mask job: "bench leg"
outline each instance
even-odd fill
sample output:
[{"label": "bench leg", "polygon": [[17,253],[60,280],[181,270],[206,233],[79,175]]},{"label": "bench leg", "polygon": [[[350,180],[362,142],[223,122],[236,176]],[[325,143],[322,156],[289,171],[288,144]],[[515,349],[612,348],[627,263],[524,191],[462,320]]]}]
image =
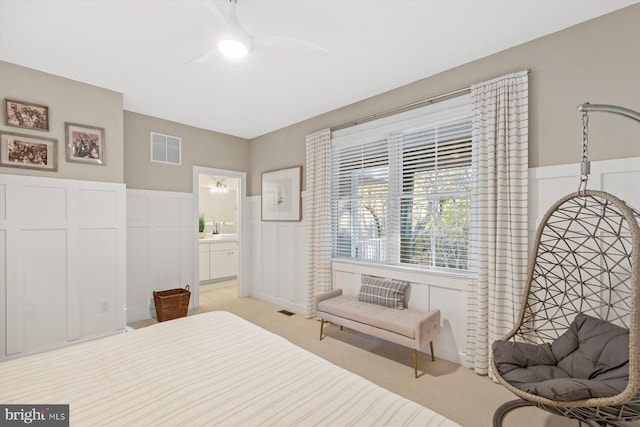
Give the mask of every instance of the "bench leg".
[{"label": "bench leg", "polygon": [[[413,348],[413,354],[414,370],[414,374],[415,378],[418,378],[417,361],[417,350]],[[435,359],[433,347],[433,343],[431,340],[430,343],[431,357],[432,361],[435,361]]]},{"label": "bench leg", "polygon": [[320,336],[320,340],[324,339],[323,338],[323,331],[324,321],[325,323],[324,319],[321,319]]}]

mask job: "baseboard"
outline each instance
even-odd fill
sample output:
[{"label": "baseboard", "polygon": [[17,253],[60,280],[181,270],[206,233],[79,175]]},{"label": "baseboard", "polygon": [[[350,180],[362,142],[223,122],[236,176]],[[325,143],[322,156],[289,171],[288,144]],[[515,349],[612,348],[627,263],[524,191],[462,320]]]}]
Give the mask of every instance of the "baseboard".
[{"label": "baseboard", "polygon": [[151,313],[151,311],[147,310],[147,311],[135,313],[127,313],[127,319],[126,317],[127,324],[143,320],[147,320],[152,318]]}]

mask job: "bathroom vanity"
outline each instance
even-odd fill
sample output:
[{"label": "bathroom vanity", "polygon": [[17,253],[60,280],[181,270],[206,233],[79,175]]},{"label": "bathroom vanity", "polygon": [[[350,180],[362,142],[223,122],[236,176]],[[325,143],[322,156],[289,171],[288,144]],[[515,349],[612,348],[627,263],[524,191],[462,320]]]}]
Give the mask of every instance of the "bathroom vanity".
[{"label": "bathroom vanity", "polygon": [[213,282],[237,277],[237,249],[238,247],[236,234],[208,234],[205,238],[199,240],[199,279],[200,283]]}]

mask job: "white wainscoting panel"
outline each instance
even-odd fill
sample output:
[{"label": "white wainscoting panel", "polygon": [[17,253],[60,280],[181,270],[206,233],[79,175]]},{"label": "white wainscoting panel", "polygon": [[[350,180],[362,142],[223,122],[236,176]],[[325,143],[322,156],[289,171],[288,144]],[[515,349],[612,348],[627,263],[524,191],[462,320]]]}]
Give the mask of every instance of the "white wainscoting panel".
[{"label": "white wainscoting panel", "polygon": [[305,245],[306,239],[304,222],[265,222],[260,220],[261,207],[259,196],[247,197],[248,212],[248,224],[250,244],[249,281],[250,295],[257,298],[299,313],[304,313],[306,282],[306,252]]},{"label": "white wainscoting panel", "polygon": [[[535,168],[529,169],[529,227],[530,245],[532,245],[537,228],[548,209],[559,199],[571,193],[577,192],[580,178],[580,163]],[[587,188],[594,190],[606,191],[620,198],[632,207],[640,209],[640,191],[638,187],[640,176],[640,158],[629,158],[591,162],[591,168]]]},{"label": "white wainscoting panel", "polygon": [[0,175],[0,312],[5,314],[0,316],[0,360],[4,358],[6,354],[7,332],[6,314],[7,302],[6,296],[7,286],[7,238],[7,230],[6,225],[7,221],[6,196],[6,190],[7,186]]},{"label": "white wainscoting panel", "polygon": [[[21,286],[8,288],[16,291],[15,298],[9,298],[19,304],[9,304],[7,314],[10,319],[21,318],[21,322],[16,324],[21,330],[19,348],[9,348],[9,352],[29,352],[67,341],[67,314],[69,310],[67,298],[67,286],[68,266],[67,229],[21,230],[20,255],[21,269],[19,273]],[[13,328],[9,327],[9,333],[13,333]]]},{"label": "white wainscoting panel", "polygon": [[78,234],[79,249],[76,268],[78,281],[79,299],[79,306],[83,320],[80,324],[80,336],[90,336],[100,334],[105,325],[110,325],[110,329],[116,329],[117,322],[124,323],[126,318],[118,319],[108,315],[113,309],[111,301],[117,301],[117,288],[112,284],[117,283],[119,271],[111,267],[117,265],[118,247],[125,247],[124,242],[119,242],[119,235],[112,229],[81,229]]},{"label": "white wainscoting panel", "polygon": [[[198,279],[194,277],[194,240],[197,236],[193,219],[193,195],[188,193],[127,189],[127,323],[150,318],[155,316],[153,302],[153,291],[184,287],[187,283],[192,288],[198,285]],[[190,308],[194,307],[194,297],[190,302]]]},{"label": "white wainscoting panel", "polygon": [[12,357],[64,345],[70,342],[111,334],[123,330],[125,326],[126,261],[125,186],[121,184],[2,174],[0,178],[0,244],[3,250],[0,257],[2,290],[0,294],[3,315],[1,321],[0,358]]},{"label": "white wainscoting panel", "polygon": [[[5,315],[0,315],[0,360],[5,357],[6,353],[7,334],[6,313],[7,302],[6,295],[7,282],[6,281],[6,255],[7,251],[6,238],[6,230],[0,228],[0,306]],[[4,204],[4,192],[0,190],[0,211],[3,210]],[[4,225],[4,215],[0,212],[0,223]],[[1,184],[0,189],[2,189]]]},{"label": "white wainscoting panel", "polygon": [[[300,223],[277,223],[260,221],[260,196],[248,197],[249,219],[250,272],[251,296],[303,313],[306,282],[306,254],[304,220]],[[346,294],[358,294],[361,274],[369,274],[406,280],[412,283],[408,306],[425,310],[440,309],[442,313],[442,332],[434,344],[436,356],[458,363],[463,361],[466,338],[466,295],[467,277],[461,276],[429,273],[400,268],[358,263],[333,261],[333,288],[342,288]],[[580,165],[574,164],[529,169],[529,237],[532,244],[537,226],[550,206],[560,198],[578,189]],[[588,188],[607,191],[621,198],[633,207],[640,208],[640,191],[637,186],[640,181],[640,158],[622,159],[592,162]]]}]

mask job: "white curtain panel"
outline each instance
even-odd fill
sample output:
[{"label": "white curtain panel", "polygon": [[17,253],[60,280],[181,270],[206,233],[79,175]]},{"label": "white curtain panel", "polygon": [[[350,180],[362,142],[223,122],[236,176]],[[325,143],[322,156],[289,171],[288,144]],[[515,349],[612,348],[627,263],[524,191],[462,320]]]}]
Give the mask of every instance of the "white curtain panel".
[{"label": "white curtain panel", "polygon": [[306,136],[306,182],[304,219],[306,224],[307,242],[307,287],[305,304],[306,308],[306,317],[310,318],[315,315],[314,296],[332,289],[332,281],[331,258],[332,254],[331,235],[330,182],[331,133],[328,128]]},{"label": "white curtain panel", "polygon": [[467,293],[468,316],[467,329],[466,365],[480,374],[487,374],[495,380],[490,369],[491,345],[497,339],[501,339],[512,329],[519,314],[527,272],[527,249],[528,125],[528,71],[523,71],[471,86],[471,92],[473,113],[472,151],[475,179],[471,194],[471,214],[469,258],[470,282]]}]

